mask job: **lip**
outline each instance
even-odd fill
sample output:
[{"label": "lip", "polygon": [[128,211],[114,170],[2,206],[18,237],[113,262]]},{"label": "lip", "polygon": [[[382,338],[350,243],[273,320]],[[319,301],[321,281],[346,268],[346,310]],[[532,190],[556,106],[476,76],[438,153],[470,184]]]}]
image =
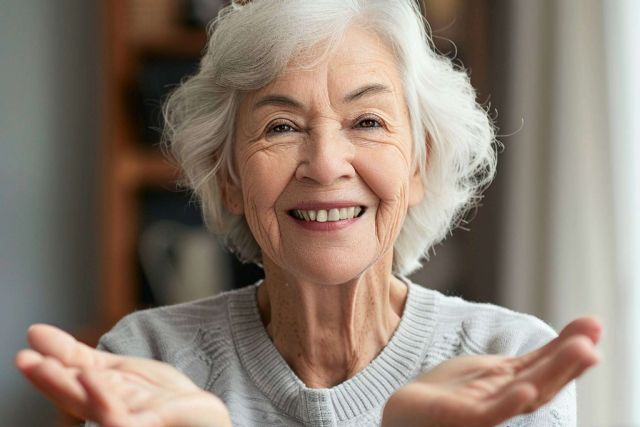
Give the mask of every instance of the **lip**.
[{"label": "lip", "polygon": [[287,215],[287,218],[297,225],[307,230],[312,231],[317,231],[326,232],[337,231],[342,230],[349,227],[353,225],[360,220],[362,216],[349,219],[334,221],[321,222],[313,221],[307,221],[298,219],[290,215]]}]

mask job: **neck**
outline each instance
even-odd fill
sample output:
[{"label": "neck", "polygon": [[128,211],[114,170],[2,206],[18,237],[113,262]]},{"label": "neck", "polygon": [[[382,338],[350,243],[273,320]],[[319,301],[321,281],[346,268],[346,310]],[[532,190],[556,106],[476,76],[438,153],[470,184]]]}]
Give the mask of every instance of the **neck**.
[{"label": "neck", "polygon": [[269,261],[265,260],[265,280],[258,290],[258,304],[263,323],[276,348],[296,374],[308,387],[319,388],[332,387],[350,378],[367,366],[387,344],[399,323],[407,293],[406,285],[391,275],[391,261],[387,260],[370,268],[359,277],[339,285],[320,285],[285,275]]}]

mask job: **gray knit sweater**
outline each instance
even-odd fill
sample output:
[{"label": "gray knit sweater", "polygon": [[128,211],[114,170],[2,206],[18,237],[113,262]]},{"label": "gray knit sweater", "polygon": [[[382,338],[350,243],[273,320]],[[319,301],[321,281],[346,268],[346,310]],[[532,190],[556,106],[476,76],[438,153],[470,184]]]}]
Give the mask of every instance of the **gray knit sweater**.
[{"label": "gray knit sweater", "polygon": [[[522,354],[540,346],[555,336],[553,330],[536,318],[492,305],[472,303],[409,283],[409,292],[400,324],[385,348],[365,369],[347,381],[328,389],[308,388],[288,366],[270,340],[260,319],[256,299],[256,285],[194,302],[136,312],[124,318],[100,340],[99,348],[115,353],[151,358],[167,362],[183,372],[199,386],[217,395],[227,404],[234,426],[376,426],[380,424],[383,406],[392,393],[420,373],[456,356],[468,354]],[[510,420],[502,426],[576,426],[575,391],[571,383],[553,401],[531,414]]]}]

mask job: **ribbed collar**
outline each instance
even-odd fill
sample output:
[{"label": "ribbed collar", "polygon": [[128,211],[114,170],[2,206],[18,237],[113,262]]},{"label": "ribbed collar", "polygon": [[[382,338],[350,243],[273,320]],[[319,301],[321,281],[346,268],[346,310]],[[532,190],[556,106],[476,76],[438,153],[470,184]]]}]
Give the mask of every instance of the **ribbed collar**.
[{"label": "ribbed collar", "polygon": [[230,294],[228,308],[234,342],[241,362],[252,380],[261,392],[281,411],[305,424],[320,425],[333,425],[337,421],[346,421],[382,406],[392,393],[418,373],[420,366],[432,337],[435,314],[434,292],[404,280],[408,287],[408,294],[401,320],[389,342],[372,362],[355,376],[340,384],[328,389],[308,388],[294,373],[273,344],[264,327],[259,314],[256,293],[260,283]]}]

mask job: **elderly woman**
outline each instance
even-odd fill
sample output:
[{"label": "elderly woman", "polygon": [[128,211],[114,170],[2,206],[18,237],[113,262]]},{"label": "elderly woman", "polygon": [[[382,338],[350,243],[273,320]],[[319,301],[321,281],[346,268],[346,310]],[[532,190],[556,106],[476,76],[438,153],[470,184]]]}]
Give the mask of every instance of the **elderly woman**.
[{"label": "elderly woman", "polygon": [[70,412],[106,426],[276,426],[285,425],[491,426],[505,422],[509,426],[572,426],[576,423],[573,379],[597,361],[594,349],[601,328],[595,320],[585,318],[574,321],[558,336],[540,320],[491,305],[469,303],[411,283],[404,276],[418,268],[429,248],[443,238],[492,178],[495,167],[493,124],[479,105],[466,75],[433,51],[418,10],[410,0],[257,0],[225,7],[215,23],[199,72],[175,91],[166,105],[166,141],[201,203],[207,223],[242,260],[262,265],[266,278],[255,285],[195,302],[138,312],[126,317],[100,341],[99,350],[90,349],[53,327],[38,324],[29,330],[30,349],[17,354],[17,365],[40,390]]}]

